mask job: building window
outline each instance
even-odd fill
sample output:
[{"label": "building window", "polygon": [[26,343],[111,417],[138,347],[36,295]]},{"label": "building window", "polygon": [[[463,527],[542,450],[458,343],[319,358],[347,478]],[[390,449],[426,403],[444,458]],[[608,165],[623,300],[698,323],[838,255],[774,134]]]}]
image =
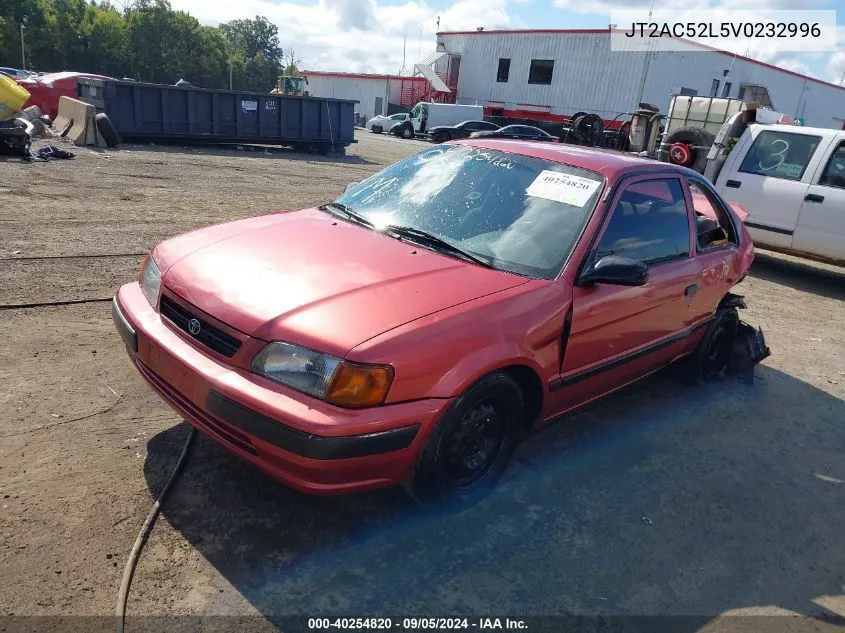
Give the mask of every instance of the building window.
[{"label": "building window", "polygon": [[554,66],[554,60],[532,60],[531,62],[528,83],[531,84],[538,84],[547,85],[551,84]]},{"label": "building window", "polygon": [[497,78],[497,82],[508,82],[509,78],[510,59],[504,58],[500,58],[498,62]]},{"label": "building window", "polygon": [[756,102],[765,107],[774,108],[769,95],[767,88],[763,86],[747,84],[742,84],[740,87],[738,98],[748,103]]},{"label": "building window", "polygon": [[732,88],[732,83],[730,82],[725,82],[722,93],[722,98],[726,98],[730,97],[730,93]]},{"label": "building window", "polygon": [[711,96],[716,97],[718,96],[718,93],[720,84],[720,80],[716,79],[713,79],[711,89]]},{"label": "building window", "polygon": [[688,88],[684,87],[682,87],[681,86],[679,95],[682,96],[697,96],[698,94],[698,90]]}]

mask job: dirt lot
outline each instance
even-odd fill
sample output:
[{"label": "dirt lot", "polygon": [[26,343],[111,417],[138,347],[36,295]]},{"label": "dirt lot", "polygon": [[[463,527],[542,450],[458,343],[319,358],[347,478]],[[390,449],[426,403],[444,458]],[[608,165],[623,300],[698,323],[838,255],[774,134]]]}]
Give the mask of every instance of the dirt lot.
[{"label": "dirt lot", "polygon": [[[729,627],[740,620],[709,620],[727,612],[806,614],[823,628],[845,613],[845,271],[762,254],[741,290],[748,298],[747,320],[763,326],[774,353],[758,370],[754,388],[732,382],[696,389],[680,388],[671,369],[535,435],[524,446],[498,494],[460,517],[420,517],[396,491],[324,500],[293,493],[202,438],[197,439],[185,470],[149,540],[133,582],[127,630],[139,630],[142,615],[243,615],[242,629],[292,628],[285,616],[361,615],[616,615],[701,616],[673,621],[686,632],[708,625]],[[46,620],[11,620],[8,616],[106,616],[112,613],[125,559],[149,508],[172,468],[189,430],[135,373],[111,324],[109,303],[0,311],[0,617],[0,630],[14,622],[46,631]],[[352,182],[421,147],[419,143],[363,134],[349,157],[334,159],[282,152],[261,153],[205,148],[128,147],[108,152],[79,151],[77,160],[28,165],[0,161],[0,305],[110,297],[119,285],[136,277],[143,253],[159,240],[184,230],[272,210],[330,200]],[[112,620],[65,617],[63,626],[111,631]],[[772,620],[742,620],[745,630],[772,630]],[[183,617],[152,627],[168,631],[199,620]],[[65,255],[106,255],[86,258],[23,259]]]}]

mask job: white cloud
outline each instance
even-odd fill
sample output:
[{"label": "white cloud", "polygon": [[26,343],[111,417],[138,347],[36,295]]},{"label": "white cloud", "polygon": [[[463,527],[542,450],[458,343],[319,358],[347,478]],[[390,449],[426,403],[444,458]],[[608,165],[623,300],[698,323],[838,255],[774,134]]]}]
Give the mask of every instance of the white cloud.
[{"label": "white cloud", "polygon": [[839,84],[845,76],[845,52],[841,51],[832,54],[827,63],[826,67],[826,71],[829,81]]},{"label": "white cloud", "polygon": [[782,58],[774,61],[773,64],[783,69],[809,76],[815,76],[808,65],[795,58]]},{"label": "white cloud", "polygon": [[353,72],[398,72],[402,64],[403,41],[406,37],[406,61],[408,65],[434,51],[438,15],[440,19],[440,30],[473,30],[480,25],[488,29],[512,26],[514,21],[508,10],[508,0],[458,0],[443,10],[436,11],[423,0],[407,0],[402,4],[380,4],[378,0],[317,0],[309,4],[277,3],[267,0],[171,0],[172,6],[190,13],[203,23],[212,24],[262,15],[279,27],[280,41],[284,48],[294,48],[305,69]]}]

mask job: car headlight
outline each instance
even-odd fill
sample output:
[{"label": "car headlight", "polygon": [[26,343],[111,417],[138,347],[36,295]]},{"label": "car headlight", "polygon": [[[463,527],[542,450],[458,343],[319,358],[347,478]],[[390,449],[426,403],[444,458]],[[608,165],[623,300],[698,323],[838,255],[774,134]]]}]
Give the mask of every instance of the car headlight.
[{"label": "car headlight", "polygon": [[161,285],[161,273],[159,268],[151,255],[147,255],[141,270],[139,282],[142,292],[153,308],[157,308]]},{"label": "car headlight", "polygon": [[333,404],[351,408],[374,406],[384,403],[393,377],[393,367],[382,365],[368,365],[353,363],[300,346],[284,342],[274,342],[267,345],[252,361],[252,371],[275,381]]}]

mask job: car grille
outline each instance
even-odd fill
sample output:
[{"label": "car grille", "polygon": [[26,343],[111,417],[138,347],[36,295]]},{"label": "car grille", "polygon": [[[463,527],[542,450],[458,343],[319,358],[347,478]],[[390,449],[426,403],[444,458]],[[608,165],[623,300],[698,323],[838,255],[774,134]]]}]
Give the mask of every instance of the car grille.
[{"label": "car grille", "polygon": [[[166,296],[162,295],[160,302],[160,314],[169,320],[181,330],[210,349],[225,357],[230,358],[237,352],[241,345],[240,341],[216,328],[204,320],[198,317],[188,310],[177,304]],[[199,331],[195,334],[190,330],[189,323],[195,319],[200,325]]]}]

